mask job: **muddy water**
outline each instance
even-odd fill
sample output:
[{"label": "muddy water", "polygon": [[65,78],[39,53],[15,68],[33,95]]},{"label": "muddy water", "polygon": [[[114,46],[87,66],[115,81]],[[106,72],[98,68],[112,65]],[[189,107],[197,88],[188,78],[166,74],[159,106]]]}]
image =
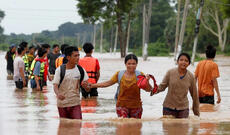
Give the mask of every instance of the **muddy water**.
[{"label": "muddy water", "polygon": [[[221,76],[218,80],[222,98],[222,103],[218,105],[212,106],[202,105],[201,108],[202,112],[200,117],[195,117],[191,110],[189,119],[180,119],[162,118],[162,105],[166,92],[163,92],[157,95],[151,96],[147,93],[143,91],[141,95],[143,103],[143,114],[141,120],[117,118],[115,111],[115,102],[113,98],[116,90],[116,85],[106,88],[99,89],[99,97],[96,99],[83,99],[81,103],[82,107],[83,117],[82,121],[75,120],[61,119],[58,118],[58,112],[56,106],[56,98],[53,91],[51,82],[48,82],[48,88],[42,92],[34,92],[29,88],[27,88],[22,91],[15,90],[15,83],[11,80],[7,80],[5,67],[7,66],[4,57],[4,53],[0,53],[0,73],[1,71],[0,81],[0,135],[9,135],[24,134],[32,135],[40,134],[49,135],[54,134],[65,135],[80,134],[84,135],[105,134],[116,134],[120,135],[135,134],[155,134],[176,135],[197,134],[201,135],[218,134],[230,134],[230,91],[230,58],[223,57],[219,57],[215,60],[218,63]],[[146,61],[139,60],[138,69],[146,73],[153,74],[156,78],[157,82],[160,83],[167,70],[176,66],[173,61],[173,58],[167,57],[153,57]],[[119,54],[115,55],[104,54],[102,55],[95,54],[99,59],[101,66],[101,77],[99,81],[103,81],[108,79],[117,71],[125,68],[123,60],[119,58]],[[194,72],[196,64],[195,62],[195,66],[189,66],[190,71]],[[188,95],[190,103],[191,108],[191,97]]]}]

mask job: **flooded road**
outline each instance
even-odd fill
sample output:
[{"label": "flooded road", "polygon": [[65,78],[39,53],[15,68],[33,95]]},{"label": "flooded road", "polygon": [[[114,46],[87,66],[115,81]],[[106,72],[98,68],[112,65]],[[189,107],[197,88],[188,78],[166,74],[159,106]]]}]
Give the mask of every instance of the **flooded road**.
[{"label": "flooded road", "polygon": [[[215,60],[219,66],[220,74],[221,77],[218,79],[222,100],[221,104],[213,106],[205,105],[201,106],[201,116],[199,117],[194,116],[191,110],[189,119],[178,119],[162,118],[162,103],[167,92],[166,91],[150,97],[148,92],[142,91],[141,96],[143,104],[143,113],[142,120],[117,118],[115,107],[114,95],[116,90],[117,84],[107,88],[102,88],[98,89],[99,93],[99,97],[96,99],[83,99],[81,102],[83,117],[82,121],[77,120],[59,119],[56,104],[56,97],[53,91],[52,82],[48,82],[48,88],[42,92],[33,92],[30,87],[21,91],[15,90],[15,85],[13,80],[7,80],[6,69],[6,62],[4,58],[5,53],[0,53],[0,73],[1,71],[0,81],[0,135],[56,135],[70,135],[74,134],[89,135],[128,135],[132,134],[137,135],[155,134],[174,135],[197,135],[222,134],[230,135],[230,57],[219,57]],[[160,83],[167,70],[176,66],[172,57],[152,57],[147,61],[143,61],[140,57],[137,69],[145,73],[154,74],[158,84]],[[99,82],[110,79],[115,72],[119,70],[125,69],[124,60],[119,58],[119,54],[114,55],[106,54],[95,54],[94,56],[98,58],[101,66],[101,77]],[[194,72],[196,64],[195,62],[195,66],[190,65],[188,70]],[[191,96],[188,94],[191,108]]]}]

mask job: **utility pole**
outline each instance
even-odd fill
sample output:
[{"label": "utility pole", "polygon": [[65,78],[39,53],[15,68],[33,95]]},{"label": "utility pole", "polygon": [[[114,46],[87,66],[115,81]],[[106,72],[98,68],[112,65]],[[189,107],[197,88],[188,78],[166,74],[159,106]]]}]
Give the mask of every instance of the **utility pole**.
[{"label": "utility pole", "polygon": [[183,16],[181,29],[180,34],[178,45],[177,50],[176,59],[181,52],[182,48],[182,47],[184,36],[185,29],[187,16],[189,3],[190,3],[190,0],[186,0],[184,8]]},{"label": "utility pole", "polygon": [[197,13],[196,20],[195,32],[195,36],[193,48],[192,59],[192,65],[194,65],[194,62],[196,51],[198,39],[199,27],[201,20],[200,22],[201,18],[202,10],[204,4],[204,0],[200,0],[200,6]]}]

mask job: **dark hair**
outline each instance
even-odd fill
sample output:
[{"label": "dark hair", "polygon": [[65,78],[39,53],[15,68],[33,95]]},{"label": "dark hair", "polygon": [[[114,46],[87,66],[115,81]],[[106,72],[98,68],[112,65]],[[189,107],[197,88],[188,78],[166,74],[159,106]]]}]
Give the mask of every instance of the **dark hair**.
[{"label": "dark hair", "polygon": [[91,43],[87,42],[83,45],[83,49],[85,53],[91,53],[91,52],[94,48],[94,47]]},{"label": "dark hair", "polygon": [[61,47],[61,53],[64,54],[65,54],[65,48],[69,46],[68,44],[62,44]]},{"label": "dark hair", "polygon": [[33,49],[34,48],[35,48],[33,45],[29,47],[29,50]]},{"label": "dark hair", "polygon": [[211,45],[208,45],[206,49],[206,58],[215,58],[216,52],[216,48]]},{"label": "dark hair", "polygon": [[187,58],[189,62],[189,65],[191,63],[191,59],[189,54],[187,53],[180,53],[177,59],[178,62],[181,56],[183,56],[187,57]]},{"label": "dark hair", "polygon": [[53,49],[57,47],[59,47],[59,45],[58,44],[54,44],[53,47]]},{"label": "dark hair", "polygon": [[132,54],[128,54],[125,58],[125,64],[126,64],[128,60],[133,59],[137,62],[135,63],[138,63],[138,59],[136,55]]},{"label": "dark hair", "polygon": [[43,48],[47,49],[50,48],[50,45],[48,44],[43,44],[41,45],[42,47]]},{"label": "dark hair", "polygon": [[19,55],[23,53],[22,52],[26,49],[25,48],[21,46],[20,48],[20,45],[17,49],[17,52]]},{"label": "dark hair", "polygon": [[65,48],[65,56],[71,56],[73,51],[78,51],[78,48],[73,46],[69,46]]},{"label": "dark hair", "polygon": [[19,47],[23,47],[26,48],[28,44],[28,43],[24,41],[20,43],[19,46]]},{"label": "dark hair", "polygon": [[43,48],[38,48],[38,53],[37,53],[39,57],[45,56],[43,55],[46,53],[48,52]]}]

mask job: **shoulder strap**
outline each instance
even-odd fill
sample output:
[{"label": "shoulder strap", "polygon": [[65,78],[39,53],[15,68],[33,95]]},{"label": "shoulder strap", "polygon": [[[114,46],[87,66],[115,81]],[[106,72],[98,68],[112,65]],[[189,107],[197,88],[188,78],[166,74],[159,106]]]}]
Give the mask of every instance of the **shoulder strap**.
[{"label": "shoulder strap", "polygon": [[121,70],[120,72],[119,70],[118,77],[118,84],[120,84],[121,79],[124,74],[126,70]]},{"label": "shoulder strap", "polygon": [[60,66],[60,81],[58,86],[59,88],[64,78],[66,70],[66,65],[64,64]]},{"label": "shoulder strap", "polygon": [[78,68],[81,76],[80,79],[80,85],[83,80],[84,78],[84,72],[83,68],[79,65],[77,65]]},{"label": "shoulder strap", "polygon": [[137,76],[141,75],[141,72],[137,70],[135,70],[135,71],[137,82],[139,78]]}]

